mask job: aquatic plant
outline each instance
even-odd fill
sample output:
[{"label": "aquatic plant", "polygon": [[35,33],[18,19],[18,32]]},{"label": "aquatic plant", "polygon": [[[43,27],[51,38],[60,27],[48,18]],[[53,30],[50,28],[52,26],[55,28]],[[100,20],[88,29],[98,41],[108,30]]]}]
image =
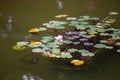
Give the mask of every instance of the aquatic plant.
[{"label": "aquatic plant", "polygon": [[[59,15],[54,17],[59,18],[65,18],[64,21],[53,20],[48,22],[49,23],[45,23],[41,24],[45,27],[35,28],[33,28],[28,31],[30,34],[33,33],[40,33],[44,31],[48,33],[47,35],[40,36],[40,40],[36,41],[32,40],[33,41],[25,41],[17,42],[15,46],[12,48],[15,50],[23,50],[27,48],[27,47],[32,48],[32,53],[39,53],[42,55],[40,56],[47,57],[53,59],[63,59],[68,60],[70,64],[72,64],[76,66],[80,66],[87,62],[97,55],[98,51],[104,49],[104,50],[108,49],[110,50],[115,49],[116,51],[116,52],[120,53],[120,29],[116,29],[112,27],[112,24],[116,21],[112,16],[118,15],[118,12],[110,12],[108,16],[102,20],[100,18],[87,16],[73,17],[66,17],[69,15]],[[52,29],[54,34],[55,35],[50,35],[49,30],[50,29]],[[59,29],[59,33],[58,31]]]}]

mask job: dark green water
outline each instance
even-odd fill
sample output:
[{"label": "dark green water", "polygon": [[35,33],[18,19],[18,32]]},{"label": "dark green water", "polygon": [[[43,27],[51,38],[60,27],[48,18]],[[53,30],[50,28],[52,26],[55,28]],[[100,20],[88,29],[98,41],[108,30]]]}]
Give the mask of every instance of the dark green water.
[{"label": "dark green water", "polygon": [[[118,0],[0,0],[0,80],[22,80],[22,78],[23,74],[27,74],[29,73],[33,75],[33,76],[37,76],[45,80],[120,80],[120,54],[115,52],[111,52],[110,55],[108,51],[104,52],[104,55],[100,55],[97,60],[96,60],[89,66],[85,69],[83,70],[72,70],[68,68],[70,67],[63,67],[53,64],[40,56],[39,61],[37,64],[33,64],[29,63],[29,59],[30,61],[32,57],[32,55],[26,56],[26,55],[31,53],[31,49],[28,49],[24,51],[16,51],[12,50],[12,46],[17,42],[19,41],[28,39],[30,36],[27,31],[31,28],[34,27],[38,27],[42,26],[42,23],[47,22],[54,19],[54,17],[58,14],[67,14],[71,16],[78,16],[85,15],[96,16],[102,18],[103,18],[108,15],[109,11],[116,11],[120,13],[120,1]],[[120,28],[120,16],[119,14],[116,18],[117,20],[113,27],[118,28]],[[10,24],[8,27],[8,19],[9,15],[13,17],[12,22],[12,29]],[[32,36],[31,39],[39,39],[40,34],[36,36]],[[61,1],[62,5],[59,5],[58,1]]]}]

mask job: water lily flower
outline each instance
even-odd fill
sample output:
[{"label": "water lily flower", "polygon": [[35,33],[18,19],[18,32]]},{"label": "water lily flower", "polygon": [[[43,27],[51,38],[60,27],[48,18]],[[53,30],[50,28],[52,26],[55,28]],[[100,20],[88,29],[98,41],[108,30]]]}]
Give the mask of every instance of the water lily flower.
[{"label": "water lily flower", "polygon": [[63,40],[63,36],[61,35],[57,35],[59,36],[55,37],[55,40],[58,42],[62,42]]}]

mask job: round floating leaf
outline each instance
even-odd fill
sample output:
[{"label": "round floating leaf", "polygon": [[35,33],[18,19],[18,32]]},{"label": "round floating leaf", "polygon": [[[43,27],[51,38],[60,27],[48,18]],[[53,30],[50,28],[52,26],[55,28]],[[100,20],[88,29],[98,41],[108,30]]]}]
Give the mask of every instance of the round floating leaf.
[{"label": "round floating leaf", "polygon": [[83,62],[85,61],[74,59],[70,61],[70,63],[76,65],[74,66],[79,66],[85,63]]},{"label": "round floating leaf", "polygon": [[21,41],[16,43],[18,45],[28,45],[29,42],[25,41]]},{"label": "round floating leaf", "polygon": [[62,26],[55,26],[55,29],[64,29],[66,27]]},{"label": "round floating leaf", "polygon": [[60,54],[60,49],[56,48],[54,49],[52,49],[52,54],[56,54],[54,55],[59,54]]},{"label": "round floating leaf", "polygon": [[88,41],[88,39],[86,38],[80,38],[79,41]]},{"label": "round floating leaf", "polygon": [[89,42],[86,42],[82,45],[89,46],[93,46],[93,43]]},{"label": "round floating leaf", "polygon": [[105,46],[105,49],[113,49],[113,46]]},{"label": "round floating leaf", "polygon": [[76,41],[72,43],[75,45],[77,45],[81,43],[77,41]]},{"label": "round floating leaf", "polygon": [[94,17],[90,18],[90,20],[99,20],[101,19],[97,17]]},{"label": "round floating leaf", "polygon": [[74,35],[72,37],[75,39],[77,39],[81,36],[78,35]]},{"label": "round floating leaf", "polygon": [[114,12],[110,12],[109,15],[118,15],[120,13],[116,12],[112,11]]},{"label": "round floating leaf", "polygon": [[107,33],[100,33],[101,36],[109,36],[111,34]]},{"label": "round floating leaf", "polygon": [[79,50],[72,48],[67,50],[69,51],[67,52],[77,52]]},{"label": "round floating leaf", "polygon": [[79,32],[81,36],[81,34],[84,35],[82,34],[87,34],[87,32],[85,31],[81,31]]},{"label": "round floating leaf", "polygon": [[41,27],[40,26],[39,31],[46,31],[48,29],[46,28]]},{"label": "round floating leaf", "polygon": [[74,17],[67,17],[66,20],[76,20],[78,18]]},{"label": "round floating leaf", "polygon": [[88,15],[84,16],[80,16],[81,19],[86,20],[90,20],[90,16],[86,16]]},{"label": "round floating leaf", "polygon": [[39,32],[39,28],[33,28],[28,31],[30,33],[35,33]]},{"label": "round floating leaf", "polygon": [[71,44],[73,42],[69,40],[64,40],[63,43],[67,44]]},{"label": "round floating leaf", "polygon": [[90,52],[82,52],[81,56],[82,55],[83,56],[87,56],[91,57],[95,55],[94,53]]},{"label": "round floating leaf", "polygon": [[62,52],[61,54],[61,58],[72,58],[72,55],[68,52]]},{"label": "round floating leaf", "polygon": [[86,25],[90,23],[83,21],[85,22],[79,22],[79,24],[84,25]]},{"label": "round floating leaf", "polygon": [[44,43],[47,43],[54,39],[53,36],[46,36],[42,37],[42,40],[40,40]]},{"label": "round floating leaf", "polygon": [[82,37],[87,38],[91,38],[91,36],[89,35],[82,35]]},{"label": "round floating leaf", "polygon": [[75,31],[74,31],[70,31],[65,33],[67,35],[74,35],[75,34],[76,35],[80,33]]},{"label": "round floating leaf", "polygon": [[22,50],[26,49],[26,46],[14,45],[12,48],[12,49],[17,50]]},{"label": "round floating leaf", "polygon": [[100,40],[100,43],[108,43],[108,40]]},{"label": "round floating leaf", "polygon": [[75,40],[75,38],[71,36],[67,37],[67,40]]},{"label": "round floating leaf", "polygon": [[120,42],[117,42],[116,45],[119,46],[120,46]]},{"label": "round floating leaf", "polygon": [[117,49],[117,52],[120,53],[120,49]]},{"label": "round floating leaf", "polygon": [[40,48],[34,48],[33,50],[32,48],[32,52],[36,53],[40,53],[44,51]]},{"label": "round floating leaf", "polygon": [[28,47],[34,48],[39,47],[40,47],[41,44],[29,44]]},{"label": "round floating leaf", "polygon": [[87,54],[91,57],[95,55],[94,53],[90,52]]},{"label": "round floating leaf", "polygon": [[117,20],[115,19],[107,19],[105,22],[105,23],[109,23],[110,24],[115,22]]},{"label": "round floating leaf", "polygon": [[93,46],[96,48],[105,48],[107,46],[104,44],[97,44]]},{"label": "round floating leaf", "polygon": [[106,29],[100,28],[99,29],[98,27],[97,32],[102,32],[102,33],[106,31]]},{"label": "round floating leaf", "polygon": [[47,47],[48,46],[51,48],[58,48],[59,46],[57,43],[53,42],[49,43],[47,43]]},{"label": "round floating leaf", "polygon": [[77,51],[80,53],[86,52],[90,52],[89,51],[84,49],[81,49]]},{"label": "round floating leaf", "polygon": [[76,25],[76,27],[75,25],[76,29],[81,30],[85,30],[87,27],[84,25]]},{"label": "round floating leaf", "polygon": [[51,24],[47,23],[43,23],[44,26],[49,26]]}]

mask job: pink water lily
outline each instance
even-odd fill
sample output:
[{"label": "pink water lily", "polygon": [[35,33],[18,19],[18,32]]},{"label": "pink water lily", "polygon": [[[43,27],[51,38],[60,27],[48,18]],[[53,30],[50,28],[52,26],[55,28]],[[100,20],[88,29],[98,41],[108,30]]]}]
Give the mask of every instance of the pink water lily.
[{"label": "pink water lily", "polygon": [[63,36],[61,35],[57,35],[59,36],[55,37],[55,40],[59,42],[63,41]]}]

